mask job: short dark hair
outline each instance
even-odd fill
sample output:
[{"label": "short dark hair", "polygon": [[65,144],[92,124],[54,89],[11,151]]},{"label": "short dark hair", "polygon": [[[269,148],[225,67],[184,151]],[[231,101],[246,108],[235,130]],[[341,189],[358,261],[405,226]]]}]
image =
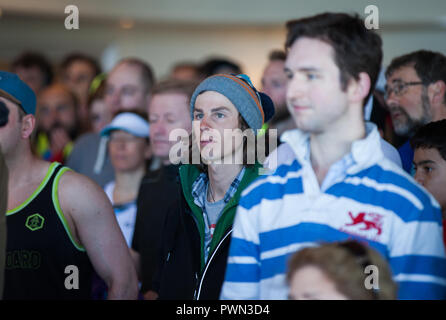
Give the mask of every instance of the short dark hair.
[{"label": "short dark hair", "polygon": [[[397,69],[408,66],[412,66],[415,70],[418,76],[425,86],[440,80],[446,84],[446,57],[442,53],[425,50],[419,50],[414,52],[397,57],[392,60],[386,71],[386,78],[390,77]],[[446,103],[446,94],[445,92],[444,102]]]},{"label": "short dark hair", "polygon": [[101,73],[101,69],[96,59],[83,53],[75,52],[76,53],[72,53],[65,57],[61,64],[61,67],[63,71],[67,69],[69,65],[76,61],[82,61],[87,63],[90,65],[94,72],[94,76],[95,76]]},{"label": "short dark hair", "polygon": [[150,93],[155,82],[155,78],[153,70],[150,64],[138,58],[133,57],[129,57],[121,60],[117,63],[115,67],[122,64],[127,64],[135,66],[139,68],[144,87],[147,93]]},{"label": "short dark hair", "polygon": [[213,57],[215,58],[210,58],[205,61],[200,67],[201,73],[204,79],[212,75],[220,73],[222,69],[227,69],[231,70],[231,73],[238,74],[243,73],[241,66],[236,62],[225,58]]},{"label": "short dark hair", "polygon": [[420,128],[412,138],[411,137],[410,144],[414,150],[418,148],[425,149],[437,149],[443,159],[446,161],[446,119],[442,120],[429,123]]},{"label": "short dark hair", "polygon": [[270,52],[268,57],[269,61],[269,62],[276,61],[283,61],[283,63],[286,59],[286,52],[285,52],[282,50],[274,50]]},{"label": "short dark hair", "polygon": [[41,71],[44,76],[44,86],[48,86],[52,82],[53,78],[53,72],[52,67],[46,57],[39,53],[30,51],[27,51],[18,56],[12,63],[11,66],[12,71],[20,67],[27,69],[29,68],[36,67]]},{"label": "short dark hair", "polygon": [[357,15],[350,15],[343,13],[325,13],[301,19],[288,21],[286,24],[287,30],[287,35],[285,47],[288,51],[297,39],[304,37],[313,38],[327,43],[334,49],[334,60],[340,71],[340,79],[342,91],[346,89],[348,83],[351,78],[358,80],[360,72],[365,72],[370,76],[371,84],[369,95],[364,99],[367,100],[374,89],[380,70],[382,59],[382,41],[380,36],[375,32],[366,28],[363,20]]}]

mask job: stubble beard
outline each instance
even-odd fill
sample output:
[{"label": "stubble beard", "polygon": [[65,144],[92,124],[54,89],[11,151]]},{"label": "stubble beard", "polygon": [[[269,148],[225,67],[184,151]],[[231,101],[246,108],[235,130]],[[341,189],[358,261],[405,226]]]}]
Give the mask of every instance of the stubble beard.
[{"label": "stubble beard", "polygon": [[420,118],[416,119],[409,116],[405,109],[400,106],[392,107],[391,110],[394,111],[398,111],[403,119],[395,121],[393,121],[395,131],[398,135],[406,137],[412,137],[420,128],[428,123],[432,122],[432,114],[431,107],[427,93],[424,88],[421,96],[421,100],[422,114]]}]

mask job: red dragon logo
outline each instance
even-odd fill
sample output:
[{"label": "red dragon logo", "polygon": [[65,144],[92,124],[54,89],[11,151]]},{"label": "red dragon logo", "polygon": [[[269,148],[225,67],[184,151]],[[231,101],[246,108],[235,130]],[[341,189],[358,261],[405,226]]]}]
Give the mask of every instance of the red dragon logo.
[{"label": "red dragon logo", "polygon": [[[377,230],[377,235],[380,235],[382,231],[382,224],[381,220],[382,216],[378,214],[372,213],[368,213],[368,214],[363,212],[359,213],[356,217],[350,212],[349,213],[350,218],[351,216],[352,222],[353,223],[346,224],[346,226],[350,226],[357,225],[363,223],[364,227],[359,230],[368,230],[373,229]],[[371,218],[370,219],[366,219],[366,215]]]}]

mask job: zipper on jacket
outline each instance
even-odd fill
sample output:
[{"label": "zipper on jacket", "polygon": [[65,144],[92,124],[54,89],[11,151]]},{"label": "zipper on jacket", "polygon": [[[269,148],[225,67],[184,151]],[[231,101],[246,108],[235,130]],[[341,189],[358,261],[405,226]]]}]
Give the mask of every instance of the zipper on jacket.
[{"label": "zipper on jacket", "polygon": [[194,296],[194,300],[199,300],[197,299],[198,289],[199,280],[198,278],[198,274],[196,271],[194,275],[195,277],[195,283]]},{"label": "zipper on jacket", "polygon": [[[199,286],[197,287],[196,287],[194,295],[194,300],[199,300],[200,298],[201,290],[206,273],[211,262],[213,258],[216,254],[221,245],[228,236],[232,233],[232,228],[222,239],[218,244],[211,256],[208,260],[205,266],[205,268],[199,282]],[[195,274],[197,282],[198,285],[198,279],[197,274]]]}]

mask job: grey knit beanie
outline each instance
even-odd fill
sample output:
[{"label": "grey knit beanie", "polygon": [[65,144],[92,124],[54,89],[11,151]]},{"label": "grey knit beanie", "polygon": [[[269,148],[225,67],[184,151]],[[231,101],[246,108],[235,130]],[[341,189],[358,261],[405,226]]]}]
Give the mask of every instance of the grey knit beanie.
[{"label": "grey knit beanie", "polygon": [[191,117],[193,120],[193,115],[196,99],[198,95],[206,91],[215,91],[227,97],[234,105],[248,125],[251,128],[255,130],[260,129],[265,121],[267,121],[262,105],[263,95],[262,98],[252,85],[248,84],[250,81],[246,75],[240,75],[236,76],[227,74],[218,74],[209,77],[199,84],[192,96],[190,102]]}]

